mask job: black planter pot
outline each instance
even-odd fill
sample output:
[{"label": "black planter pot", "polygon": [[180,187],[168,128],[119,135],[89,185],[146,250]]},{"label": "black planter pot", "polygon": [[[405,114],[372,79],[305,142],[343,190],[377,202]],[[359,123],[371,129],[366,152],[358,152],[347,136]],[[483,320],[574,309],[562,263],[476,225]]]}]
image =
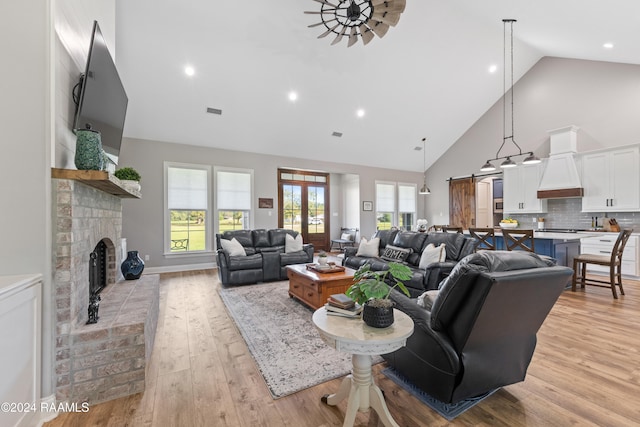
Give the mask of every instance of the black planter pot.
[{"label": "black planter pot", "polygon": [[390,326],[394,323],[393,306],[386,307],[382,307],[372,306],[368,302],[364,304],[363,313],[362,317],[364,322],[368,325],[372,327],[379,328],[385,328]]}]

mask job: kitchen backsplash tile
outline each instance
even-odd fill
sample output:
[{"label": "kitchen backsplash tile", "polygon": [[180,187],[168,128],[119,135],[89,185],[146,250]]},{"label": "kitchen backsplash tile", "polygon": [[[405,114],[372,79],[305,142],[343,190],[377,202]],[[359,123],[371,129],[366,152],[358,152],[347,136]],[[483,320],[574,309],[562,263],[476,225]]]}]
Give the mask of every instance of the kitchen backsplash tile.
[{"label": "kitchen backsplash tile", "polygon": [[[537,228],[537,219],[541,217],[545,218],[545,228],[568,229],[588,229],[592,227],[592,217],[598,216],[598,225],[602,227],[602,220],[605,216],[605,213],[585,213],[581,212],[582,206],[582,199],[578,198],[569,198],[565,199],[548,199],[548,212],[544,214],[513,214],[508,216],[518,220],[521,227],[526,227],[530,224],[533,229]],[[640,232],[640,212],[620,212],[618,213],[607,213],[608,217],[616,219],[621,228],[632,228],[636,232]]]}]

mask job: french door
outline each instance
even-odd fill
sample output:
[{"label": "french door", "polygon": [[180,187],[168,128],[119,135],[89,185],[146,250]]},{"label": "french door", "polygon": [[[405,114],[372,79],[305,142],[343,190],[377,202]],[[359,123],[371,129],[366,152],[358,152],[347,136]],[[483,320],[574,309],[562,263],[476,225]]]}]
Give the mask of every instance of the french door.
[{"label": "french door", "polygon": [[282,169],[278,169],[278,213],[278,227],[291,229],[302,233],[304,243],[312,243],[316,250],[328,250],[330,241],[329,206],[329,174],[325,173]]}]

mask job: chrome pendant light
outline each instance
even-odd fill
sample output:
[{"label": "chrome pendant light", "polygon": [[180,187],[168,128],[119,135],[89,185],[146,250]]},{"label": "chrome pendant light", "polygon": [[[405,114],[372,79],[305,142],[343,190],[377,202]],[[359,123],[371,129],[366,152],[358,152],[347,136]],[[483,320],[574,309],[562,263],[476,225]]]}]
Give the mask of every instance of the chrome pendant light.
[{"label": "chrome pendant light", "polygon": [[423,179],[423,185],[419,191],[420,196],[421,195],[426,195],[431,194],[431,190],[427,187],[426,178],[426,138],[422,138],[423,146],[423,174],[424,172]]},{"label": "chrome pendant light", "polygon": [[[518,22],[514,19],[503,19],[504,56],[503,63],[503,138],[502,143],[496,154],[495,158],[489,160],[479,169],[484,172],[492,171],[497,168],[490,162],[505,159],[500,165],[501,168],[510,168],[518,166],[512,159],[512,157],[522,156],[526,156],[522,163],[525,164],[534,164],[542,162],[533,152],[527,152],[523,153],[520,147],[515,140],[514,121],[514,80],[513,76],[514,72],[513,59],[513,23]],[[507,24],[509,24],[510,30],[509,46],[510,50],[510,110],[511,134],[507,137],[507,93],[506,86],[507,76],[506,61],[507,51]],[[514,144],[519,153],[501,157],[500,153],[508,139]]]}]

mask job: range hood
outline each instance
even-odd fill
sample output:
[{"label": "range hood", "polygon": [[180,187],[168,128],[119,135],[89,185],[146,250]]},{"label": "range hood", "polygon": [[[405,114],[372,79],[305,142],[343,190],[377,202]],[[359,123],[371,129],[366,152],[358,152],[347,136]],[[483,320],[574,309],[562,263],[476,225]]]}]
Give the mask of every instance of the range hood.
[{"label": "range hood", "polygon": [[546,163],[539,186],[537,193],[538,199],[560,198],[583,197],[584,192],[575,162],[574,157],[577,145],[577,135],[578,127],[574,126],[570,126],[553,130],[548,132],[550,136],[550,156]]}]

